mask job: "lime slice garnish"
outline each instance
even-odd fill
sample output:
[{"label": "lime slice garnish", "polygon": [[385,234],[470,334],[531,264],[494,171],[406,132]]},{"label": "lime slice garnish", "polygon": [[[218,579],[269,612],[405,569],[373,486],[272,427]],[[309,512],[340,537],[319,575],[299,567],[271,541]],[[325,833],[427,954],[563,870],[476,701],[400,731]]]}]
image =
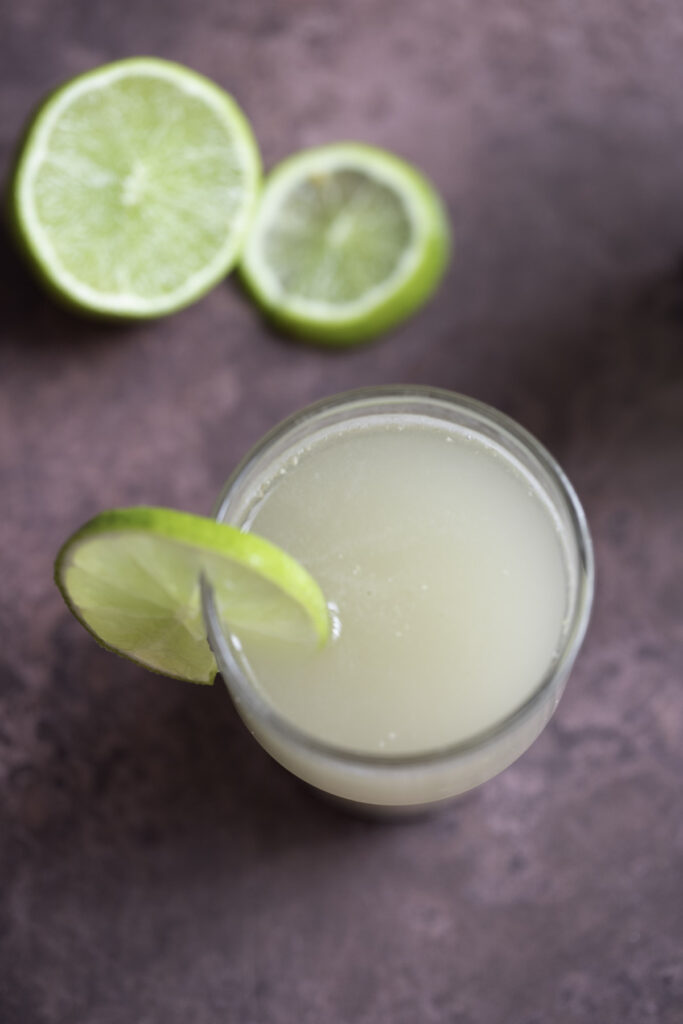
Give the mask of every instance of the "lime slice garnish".
[{"label": "lime slice garnish", "polygon": [[366,340],[408,316],[421,305],[437,286],[449,257],[449,227],[446,211],[435,189],[414,167],[384,150],[357,143],[341,143],[304,151],[285,160],[268,177],[257,213],[243,251],[240,268],[248,288],[265,312],[292,332],[311,340],[343,345]]},{"label": "lime slice garnish", "polygon": [[201,582],[203,577],[212,588],[219,616],[230,631],[257,633],[299,643],[324,644],[330,631],[327,605],[318,584],[298,562],[267,540],[213,520],[167,509],[141,507],[106,511],[85,524],[64,543],[55,562],[55,579],[69,608],[101,644],[155,671],[194,682],[211,683],[217,668],[206,638],[201,608]]},{"label": "lime slice garnish", "polygon": [[260,158],[249,124],[233,99],[210,80],[180,65],[153,58],[133,58],[98,67],[65,83],[43,103],[26,135],[13,178],[11,202],[21,242],[44,279],[60,297],[89,312],[121,317],[140,318],[167,314],[197,299],[229,271],[239,256],[260,188]]}]

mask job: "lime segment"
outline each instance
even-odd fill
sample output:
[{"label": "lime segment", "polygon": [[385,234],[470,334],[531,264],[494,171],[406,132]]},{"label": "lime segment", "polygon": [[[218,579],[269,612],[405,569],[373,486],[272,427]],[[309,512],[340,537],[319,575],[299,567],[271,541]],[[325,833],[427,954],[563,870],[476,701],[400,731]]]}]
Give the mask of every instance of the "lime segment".
[{"label": "lime segment", "polygon": [[278,165],[267,179],[259,209],[243,251],[240,269],[250,291],[267,314],[298,335],[321,342],[346,344],[369,339],[409,315],[421,305],[437,286],[448,260],[449,229],[446,211],[434,188],[415,168],[382,149],[356,143],[339,143],[298,153]]},{"label": "lime segment", "polygon": [[253,632],[297,643],[324,644],[329,634],[329,618],[324,596],[314,579],[297,561],[263,538],[205,518],[166,509],[140,507],[107,511],[90,520],[65,542],[56,558],[55,579],[68,606],[81,623],[105,646],[153,670],[190,681],[211,683],[217,668],[207,641],[201,610],[201,581],[204,576],[214,592],[218,613],[228,629],[239,632]]},{"label": "lime segment", "polygon": [[135,58],[108,64],[69,81],[46,100],[27,133],[13,180],[12,197],[15,219],[22,243],[45,280],[66,300],[91,312],[122,317],[148,317],[166,314],[195,300],[229,271],[237,259],[256,203],[260,180],[260,158],[250,127],[235,101],[213,82],[180,65],[153,58]]}]

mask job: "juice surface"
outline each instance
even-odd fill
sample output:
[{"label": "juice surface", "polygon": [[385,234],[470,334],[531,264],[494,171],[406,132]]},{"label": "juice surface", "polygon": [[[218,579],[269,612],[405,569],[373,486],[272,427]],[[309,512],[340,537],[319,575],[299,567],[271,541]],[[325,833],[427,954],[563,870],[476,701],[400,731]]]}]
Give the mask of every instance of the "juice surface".
[{"label": "juice surface", "polygon": [[315,435],[305,447],[287,453],[260,482],[241,525],[270,539],[298,558],[316,577],[339,616],[340,634],[320,652],[242,634],[240,655],[257,685],[281,713],[320,739],[361,752],[407,754],[446,746],[479,734],[508,715],[533,692],[551,664],[559,644],[567,608],[568,580],[561,530],[537,485],[511,457],[479,436],[425,416],[374,416]]}]

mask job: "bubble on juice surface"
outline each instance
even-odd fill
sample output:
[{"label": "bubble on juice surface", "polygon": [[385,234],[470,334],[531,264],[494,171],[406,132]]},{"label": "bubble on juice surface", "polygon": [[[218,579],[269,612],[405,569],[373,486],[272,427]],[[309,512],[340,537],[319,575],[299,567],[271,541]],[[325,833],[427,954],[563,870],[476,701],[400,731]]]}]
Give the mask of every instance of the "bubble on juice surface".
[{"label": "bubble on juice surface", "polygon": [[330,617],[330,635],[333,641],[338,640],[342,632],[342,622],[338,605],[334,601],[329,601],[327,605]]}]

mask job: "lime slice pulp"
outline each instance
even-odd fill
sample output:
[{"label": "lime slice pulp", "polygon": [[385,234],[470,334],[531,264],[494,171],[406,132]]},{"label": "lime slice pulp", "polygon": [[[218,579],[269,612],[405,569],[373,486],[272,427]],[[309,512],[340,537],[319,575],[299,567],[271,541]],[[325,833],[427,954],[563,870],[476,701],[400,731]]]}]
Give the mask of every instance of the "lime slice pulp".
[{"label": "lime slice pulp", "polygon": [[255,632],[294,642],[317,644],[325,643],[330,631],[327,605],[318,584],[298,562],[267,540],[210,519],[166,509],[140,507],[105,511],[85,524],[64,543],[55,562],[55,579],[70,610],[101,644],[157,672],[196,682],[211,683],[217,668],[206,638],[201,609],[201,581],[204,577],[212,588],[219,616],[227,628],[240,632]]},{"label": "lime slice pulp", "polygon": [[339,143],[305,151],[283,161],[269,176],[242,255],[240,269],[249,290],[265,312],[296,335],[326,343],[349,344],[371,338],[414,312],[436,288],[448,261],[450,233],[447,214],[435,189],[414,167],[389,152],[360,143]]},{"label": "lime slice pulp", "polygon": [[249,124],[233,99],[213,82],[178,64],[154,58],[131,58],[100,67],[66,82],[44,102],[27,131],[10,188],[13,214],[20,241],[45,282],[68,303],[93,313],[123,318],[145,318],[169,313],[197,299],[228,272],[237,260],[255,206],[260,185],[260,158]]}]

